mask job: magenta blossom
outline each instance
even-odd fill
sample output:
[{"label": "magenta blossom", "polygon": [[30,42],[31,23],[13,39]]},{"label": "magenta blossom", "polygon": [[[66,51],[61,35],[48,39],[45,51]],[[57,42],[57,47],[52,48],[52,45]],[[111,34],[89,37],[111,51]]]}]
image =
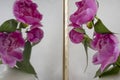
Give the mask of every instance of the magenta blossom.
[{"label": "magenta blossom", "polygon": [[23,57],[22,55],[25,42],[23,38],[22,39],[22,34],[18,31],[10,33],[0,33],[0,57],[3,63],[3,64],[7,64],[11,67],[14,67],[16,65],[16,61],[22,61]]},{"label": "magenta blossom", "polygon": [[116,60],[117,60],[120,53],[119,47],[117,46],[119,46],[119,42],[117,38],[114,34],[101,34],[95,33],[93,41],[91,42],[91,46],[93,49],[98,51],[93,57],[93,63],[96,64],[101,64],[101,68],[100,68],[102,72],[108,65],[109,65],[116,62]]},{"label": "magenta blossom", "polygon": [[97,5],[96,0],[82,0],[78,2],[76,2],[76,6],[78,7],[77,11],[70,16],[70,20],[71,22],[70,26],[76,27],[80,27],[81,25],[86,23],[92,20],[93,20],[94,16],[96,15],[98,6]]},{"label": "magenta blossom", "polygon": [[27,32],[27,40],[33,43],[37,43],[40,42],[44,35],[44,33],[42,29],[38,28],[35,28],[31,29],[31,30]]},{"label": "magenta blossom", "polygon": [[70,39],[72,42],[77,44],[82,42],[84,38],[84,33],[80,33],[74,30],[74,28],[70,31],[69,35]]},{"label": "magenta blossom", "polygon": [[33,3],[32,0],[16,0],[16,2],[14,4],[13,10],[15,11],[13,11],[15,16],[18,21],[28,24],[33,25],[38,25],[42,26],[40,22],[42,19],[42,13],[41,15],[37,9],[37,4]]}]

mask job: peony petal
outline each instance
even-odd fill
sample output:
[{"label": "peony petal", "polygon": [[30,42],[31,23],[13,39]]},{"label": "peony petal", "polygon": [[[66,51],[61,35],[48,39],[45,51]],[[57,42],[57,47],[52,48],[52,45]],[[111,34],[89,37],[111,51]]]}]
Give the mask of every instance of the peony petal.
[{"label": "peony petal", "polygon": [[13,57],[18,61],[22,61],[23,59],[23,51],[19,49],[15,50],[9,53],[9,55]]},{"label": "peony petal", "polygon": [[24,23],[31,25],[33,25],[37,23],[38,24],[40,24],[40,22],[42,19],[42,15],[37,9],[37,5],[35,2],[34,4],[32,0],[16,0],[13,7],[13,12],[17,20]]},{"label": "peony petal", "polygon": [[86,11],[80,12],[82,13],[77,16],[78,18],[76,22],[78,24],[84,24],[92,20],[93,20],[94,16],[95,16],[92,9],[89,8],[85,10]]},{"label": "peony petal", "polygon": [[75,31],[74,28],[70,31],[69,35],[70,39],[73,43],[77,44],[82,42],[84,38],[84,33],[80,33]]},{"label": "peony petal", "polygon": [[100,59],[98,59],[99,55],[99,53],[96,53],[93,57],[93,61],[92,62],[96,65],[101,63]]},{"label": "peony petal", "polygon": [[8,64],[12,69],[16,64],[16,60],[14,58],[7,55],[3,56],[1,56],[1,57],[3,64]]},{"label": "peony petal", "polygon": [[106,67],[114,62],[113,59],[114,61],[114,57],[112,56],[106,59],[106,60],[102,62],[100,70],[101,70],[102,73]]},{"label": "peony petal", "polygon": [[[79,8],[76,10],[77,11],[73,13],[70,17],[71,24],[73,25],[70,26],[77,27],[75,26],[78,25],[80,26],[84,24],[88,23],[88,22],[93,20],[95,15],[96,15],[98,7],[96,1],[97,0],[82,0],[78,2],[76,2],[76,6]],[[72,24],[77,24],[76,25],[74,25]]]},{"label": "peony petal", "polygon": [[33,43],[37,43],[41,41],[44,36],[44,33],[42,29],[38,28],[35,28],[31,29],[31,30],[27,32],[27,40]]},{"label": "peony petal", "polygon": [[15,31],[15,32],[8,33],[4,33],[0,35],[0,53],[1,59],[3,63],[3,64],[7,64],[11,67],[14,67],[16,63],[16,61],[21,61],[22,59],[22,52],[23,54],[22,48],[24,48],[25,42],[25,41],[22,36],[22,35],[19,31]]},{"label": "peony petal", "polygon": [[93,63],[96,64],[101,64],[101,71],[102,71],[109,65],[116,62],[118,58],[118,57],[120,54],[119,43],[117,37],[113,34],[101,34],[95,33],[94,37],[91,43],[91,46],[98,51],[97,54],[96,53],[93,57]]}]

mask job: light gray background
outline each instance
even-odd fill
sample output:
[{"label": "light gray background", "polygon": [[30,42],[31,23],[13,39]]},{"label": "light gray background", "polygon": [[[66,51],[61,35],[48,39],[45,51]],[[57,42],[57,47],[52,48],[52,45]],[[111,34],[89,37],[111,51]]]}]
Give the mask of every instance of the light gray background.
[{"label": "light gray background", "polygon": [[[69,48],[70,60],[69,58],[70,62],[70,80],[98,80],[100,79],[95,79],[93,78],[95,74],[95,73],[99,66],[93,65],[92,62],[92,57],[95,52],[90,49],[89,50],[89,64],[86,72],[84,74],[84,70],[86,65],[86,56],[83,45],[81,44],[79,44],[77,45],[70,42],[70,50]],[[120,0],[98,0],[99,4],[100,8],[99,6],[98,12],[97,14],[99,18],[101,18],[105,25],[111,30],[116,33],[118,33],[117,35],[119,38],[120,41],[120,8],[119,10],[120,6]],[[70,14],[69,15],[75,11],[76,9],[76,7],[74,3],[80,0],[68,0],[70,1],[69,4],[69,10]],[[100,80],[120,80],[120,77],[118,76],[113,76],[109,78],[107,78],[107,77],[103,79]],[[92,31],[87,29],[85,26],[84,27],[89,35],[92,36]]]},{"label": "light gray background", "polygon": [[[45,26],[41,29],[43,29],[45,33],[45,37],[44,38],[39,45],[35,46],[33,49],[31,61],[35,68],[37,72],[40,79],[41,80],[62,80],[62,33],[63,35],[62,28],[62,0],[32,0],[35,1],[39,6],[39,10],[44,16],[42,22],[42,24]],[[74,43],[69,42],[70,44],[69,48],[70,62],[69,66],[70,66],[69,76],[70,80],[101,80],[99,79],[93,79],[95,73],[99,66],[96,66],[91,63],[92,61],[92,57],[95,52],[90,49],[89,52],[89,65],[86,72],[84,74],[84,68],[86,65],[86,61],[85,52],[83,47],[81,44],[77,45],[73,44]],[[99,7],[98,15],[103,21],[108,28],[114,32],[119,33],[117,35],[119,38],[120,41],[120,27],[119,29],[120,21],[120,13],[119,6],[120,0],[98,0],[100,4],[100,9]],[[12,11],[12,5],[15,0],[0,0],[0,24],[4,22],[6,20],[12,18],[14,18]],[[0,80],[33,80],[32,76],[30,75],[24,74],[19,72],[13,71],[9,71],[3,74],[0,73]],[[75,1],[80,1],[78,0],[70,0],[69,8],[70,10],[70,15],[74,10],[75,12],[76,7],[74,4]],[[118,80],[120,79],[119,75],[117,76],[113,76],[109,78],[101,79],[102,80]],[[88,33],[92,36],[91,33],[91,31],[86,28]],[[2,69],[1,67],[0,70]]]},{"label": "light gray background", "polygon": [[[32,52],[31,61],[38,74],[38,76],[40,79],[41,80],[62,80],[62,47],[62,39],[63,31],[62,33],[63,28],[62,21],[62,0],[32,0],[38,4],[38,7],[39,11],[43,14],[43,21],[42,19],[43,28],[45,35],[43,39],[39,44],[34,47]],[[0,24],[4,22],[4,21],[9,19],[14,18],[12,10],[12,7],[15,0],[0,0]],[[20,74],[19,72],[14,72],[13,71],[11,75],[9,71],[7,74],[8,75],[1,79],[0,77],[0,80],[33,80],[32,77],[29,76],[29,79],[28,76],[24,74]],[[4,75],[0,76],[3,77],[3,76]],[[22,76],[19,76],[20,75]]]}]

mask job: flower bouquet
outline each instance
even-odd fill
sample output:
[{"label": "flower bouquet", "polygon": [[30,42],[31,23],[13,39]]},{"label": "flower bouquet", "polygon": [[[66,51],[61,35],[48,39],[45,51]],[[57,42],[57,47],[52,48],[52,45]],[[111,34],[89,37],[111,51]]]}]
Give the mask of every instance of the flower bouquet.
[{"label": "flower bouquet", "polygon": [[[99,2],[96,0],[81,0],[77,2],[76,1],[77,10],[71,15],[69,20],[70,20],[71,24],[70,22],[69,26],[72,27],[72,30],[70,30],[69,35],[70,41],[76,44],[82,43],[84,46],[86,53],[87,57],[87,61],[88,59],[88,48],[90,48],[95,51],[97,52],[94,54],[92,63],[96,65],[100,64],[101,65],[97,72],[96,73],[95,77],[102,77],[110,75],[118,74],[120,70],[120,54],[119,41],[115,33],[109,30],[104,24],[100,18],[98,18],[97,13],[98,10],[100,5],[99,6]],[[93,32],[93,36],[92,38],[90,37],[89,36],[85,30],[84,26],[91,30],[92,28]],[[87,62],[88,65],[88,61]]]},{"label": "flower bouquet", "polygon": [[0,64],[4,64],[8,65],[8,67],[22,71],[27,73],[34,74],[37,78],[37,75],[33,67],[30,62],[30,59],[32,47],[39,43],[42,39],[44,35],[44,33],[42,29],[41,30],[42,24],[40,22],[42,19],[42,15],[37,9],[38,5],[31,0],[15,0],[13,7],[13,12],[16,19],[11,19],[6,21],[1,25],[0,26]]}]

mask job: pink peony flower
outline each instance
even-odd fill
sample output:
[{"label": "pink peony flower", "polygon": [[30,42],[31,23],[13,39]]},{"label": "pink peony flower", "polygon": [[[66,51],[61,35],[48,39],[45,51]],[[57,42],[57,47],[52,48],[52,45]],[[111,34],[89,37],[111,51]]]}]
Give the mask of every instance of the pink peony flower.
[{"label": "pink peony flower", "polygon": [[93,57],[93,63],[96,64],[101,64],[101,68],[100,68],[102,72],[108,65],[109,65],[116,62],[116,60],[117,60],[120,53],[119,46],[118,47],[119,43],[119,42],[117,38],[114,34],[101,34],[95,33],[93,41],[91,42],[91,46],[93,49],[98,51]]},{"label": "pink peony flower", "polygon": [[18,21],[32,25],[38,25],[42,26],[40,22],[42,19],[42,13],[41,15],[37,9],[37,4],[33,3],[32,0],[16,0],[16,2],[14,4],[13,11],[15,16]]},{"label": "pink peony flower", "polygon": [[70,20],[71,22],[70,26],[76,27],[80,27],[81,25],[86,23],[94,19],[95,14],[96,16],[98,6],[97,5],[96,0],[81,0],[83,1],[76,2],[76,6],[78,7],[77,11],[70,16]]},{"label": "pink peony flower", "polygon": [[27,40],[31,42],[36,43],[40,42],[44,35],[44,33],[42,29],[38,28],[35,28],[31,29],[31,30],[27,32]]},{"label": "pink peony flower", "polygon": [[80,33],[75,31],[74,28],[70,31],[69,35],[70,39],[72,42],[77,44],[82,42],[84,38],[84,33]]},{"label": "pink peony flower", "polygon": [[0,57],[3,63],[3,64],[7,64],[11,67],[14,67],[16,65],[16,61],[22,61],[23,57],[22,54],[23,56],[22,52],[23,54],[23,49],[21,48],[24,48],[25,41],[24,40],[22,37],[22,34],[18,31],[10,33],[0,33]]}]

